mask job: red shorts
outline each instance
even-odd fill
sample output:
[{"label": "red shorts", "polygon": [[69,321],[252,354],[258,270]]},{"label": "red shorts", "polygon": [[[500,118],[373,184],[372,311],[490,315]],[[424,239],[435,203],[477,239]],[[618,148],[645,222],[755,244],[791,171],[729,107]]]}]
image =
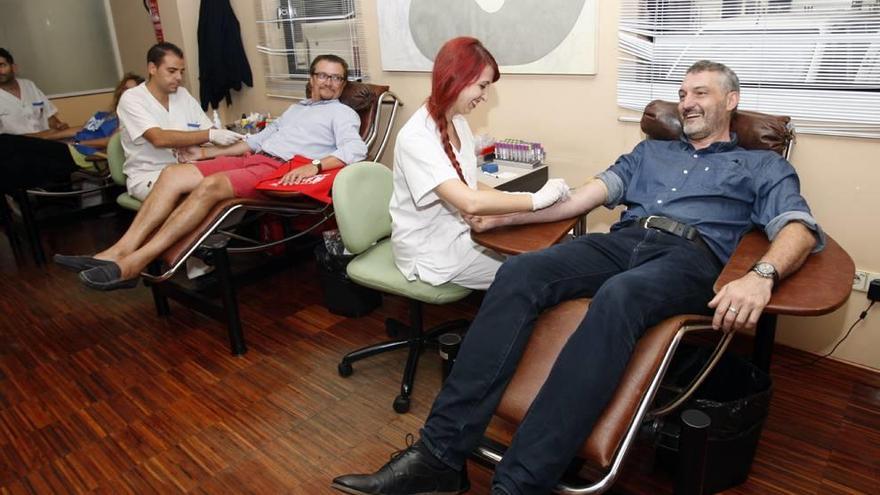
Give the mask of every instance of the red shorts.
[{"label": "red shorts", "polygon": [[242,156],[225,156],[194,163],[196,167],[204,177],[220,173],[226,175],[229,179],[236,197],[245,198],[264,198],[262,194],[255,189],[256,184],[262,179],[274,172],[280,167],[286,165],[283,161],[259,154],[250,154]]}]

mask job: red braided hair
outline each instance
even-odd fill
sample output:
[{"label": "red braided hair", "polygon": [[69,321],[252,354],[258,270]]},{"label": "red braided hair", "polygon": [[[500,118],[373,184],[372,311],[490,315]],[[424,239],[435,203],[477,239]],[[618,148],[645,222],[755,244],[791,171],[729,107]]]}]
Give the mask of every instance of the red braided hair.
[{"label": "red braided hair", "polygon": [[448,133],[448,123],[446,114],[455,102],[460,92],[469,85],[474,83],[487,65],[492,67],[494,75],[492,82],[497,82],[500,77],[497,63],[492,55],[475,37],[458,37],[448,41],[442,46],[434,60],[432,75],[432,91],[427,101],[427,110],[437,126],[443,148],[452,165],[461,180],[465,182],[460,165],[455,157]]}]

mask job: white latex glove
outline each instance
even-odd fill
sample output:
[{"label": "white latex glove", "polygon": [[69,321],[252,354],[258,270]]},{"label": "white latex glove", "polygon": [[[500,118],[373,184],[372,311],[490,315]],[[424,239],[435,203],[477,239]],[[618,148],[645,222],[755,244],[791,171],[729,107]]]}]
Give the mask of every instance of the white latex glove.
[{"label": "white latex glove", "polygon": [[214,144],[220,146],[229,146],[245,138],[244,136],[232,131],[224,129],[209,129],[209,141]]},{"label": "white latex glove", "polygon": [[570,194],[570,189],[564,179],[549,179],[540,190],[532,194],[532,209],[533,211],[545,208],[552,205],[558,201],[563,200],[568,198]]}]

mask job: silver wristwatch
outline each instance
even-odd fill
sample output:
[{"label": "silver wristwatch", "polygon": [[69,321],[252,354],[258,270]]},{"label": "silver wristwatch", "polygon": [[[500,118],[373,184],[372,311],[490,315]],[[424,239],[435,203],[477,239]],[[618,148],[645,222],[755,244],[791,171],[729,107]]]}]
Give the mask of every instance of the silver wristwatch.
[{"label": "silver wristwatch", "polygon": [[313,159],[310,163],[313,165],[317,168],[317,172],[319,175],[322,171],[322,165],[321,160],[317,159]]},{"label": "silver wristwatch", "polygon": [[774,285],[778,282],[779,278],[778,273],[776,269],[771,263],[767,262],[757,262],[752,266],[751,270],[763,278],[773,279]]}]

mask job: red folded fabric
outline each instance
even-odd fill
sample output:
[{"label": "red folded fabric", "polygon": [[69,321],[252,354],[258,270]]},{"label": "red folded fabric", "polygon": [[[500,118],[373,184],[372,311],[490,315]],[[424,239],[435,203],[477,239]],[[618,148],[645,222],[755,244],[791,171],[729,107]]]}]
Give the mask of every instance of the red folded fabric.
[{"label": "red folded fabric", "polygon": [[301,166],[310,165],[312,160],[298,155],[272,173],[261,179],[257,185],[256,189],[269,194],[280,193],[302,194],[326,203],[332,203],[331,192],[333,181],[341,168],[329,170],[304,179],[300,184],[279,185],[279,180],[290,171]]}]

